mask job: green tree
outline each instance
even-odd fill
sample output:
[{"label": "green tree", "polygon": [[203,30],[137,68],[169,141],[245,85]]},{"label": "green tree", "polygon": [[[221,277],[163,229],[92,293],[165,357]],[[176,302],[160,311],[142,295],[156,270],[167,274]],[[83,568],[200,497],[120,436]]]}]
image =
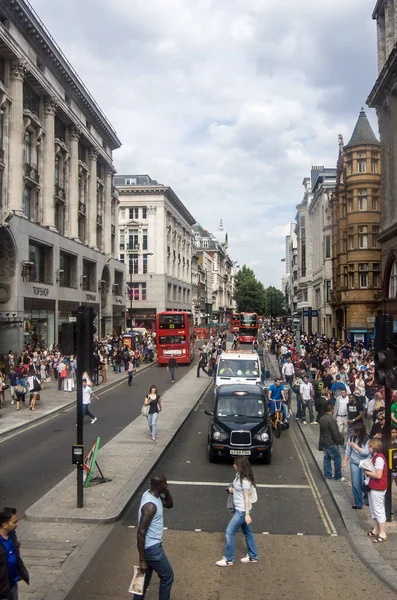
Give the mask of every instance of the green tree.
[{"label": "green tree", "polygon": [[235,280],[235,298],[237,305],[237,310],[243,312],[255,312],[259,314],[263,314],[266,305],[265,294],[265,289],[262,283],[257,280],[254,271],[245,265],[237,273]]},{"label": "green tree", "polygon": [[271,317],[279,317],[285,314],[285,297],[282,291],[278,289],[273,286],[269,286],[265,291],[266,301],[265,315]]}]

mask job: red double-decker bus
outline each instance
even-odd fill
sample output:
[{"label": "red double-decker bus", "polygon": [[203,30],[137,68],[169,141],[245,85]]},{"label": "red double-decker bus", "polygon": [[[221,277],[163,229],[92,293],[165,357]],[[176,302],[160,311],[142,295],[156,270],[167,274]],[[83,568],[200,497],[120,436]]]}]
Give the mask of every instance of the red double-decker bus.
[{"label": "red double-decker bus", "polygon": [[253,343],[254,339],[256,339],[258,334],[258,315],[255,313],[242,312],[244,313],[240,313],[239,342],[244,343]]},{"label": "red double-decker bus", "polygon": [[156,314],[156,338],[157,360],[157,364],[167,364],[172,355],[179,364],[190,363],[194,357],[194,322],[192,313],[173,311],[167,311]]},{"label": "red double-decker bus", "polygon": [[230,314],[230,329],[231,333],[238,332],[240,327],[240,317],[239,313],[234,313]]}]

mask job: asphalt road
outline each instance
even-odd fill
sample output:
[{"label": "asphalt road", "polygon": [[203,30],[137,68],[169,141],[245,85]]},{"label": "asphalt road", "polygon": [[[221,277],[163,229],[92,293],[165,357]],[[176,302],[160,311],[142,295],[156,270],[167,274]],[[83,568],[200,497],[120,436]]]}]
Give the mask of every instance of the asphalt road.
[{"label": "asphalt road", "polygon": [[[0,443],[0,506],[16,506],[20,515],[30,506],[73,470],[71,462],[71,448],[76,442],[76,409],[72,407],[55,415],[48,420],[16,434],[12,437]],[[107,391],[101,392],[101,388],[95,388],[95,393],[100,397],[99,401],[92,400],[91,410],[99,419],[93,426],[87,417],[84,423],[84,442],[87,450],[98,434],[101,438],[101,445],[105,444],[138,416],[145,396],[151,384],[156,384],[161,395],[172,385],[166,368],[155,365],[135,375],[131,388],[125,382]],[[189,367],[180,366],[176,373],[177,379],[187,372]]]},{"label": "asphalt road", "polygon": [[[242,565],[239,560],[246,553],[242,535],[237,536],[235,566],[221,570],[214,563],[223,556],[224,532],[230,515],[226,509],[226,486],[234,474],[231,463],[210,464],[207,459],[206,450],[208,418],[204,414],[204,408],[212,409],[213,395],[211,390],[196,408],[156,467],[156,472],[162,472],[167,476],[175,507],[165,513],[164,547],[176,573],[172,600],[249,600],[297,598],[308,600],[336,600],[348,594],[351,600],[362,600],[370,595],[380,600],[390,600],[395,597],[359,560],[351,550],[343,525],[316,466],[309,455],[299,430],[295,425],[274,442],[274,452],[271,466],[254,465],[259,499],[253,510],[253,523],[260,559],[258,564]],[[136,537],[137,512],[141,494],[148,487],[149,475],[147,480],[131,502],[122,520],[116,524],[111,534],[69,594],[66,600],[120,600],[126,598],[134,564],[137,564]],[[145,600],[158,599],[158,584],[155,576]]]}]

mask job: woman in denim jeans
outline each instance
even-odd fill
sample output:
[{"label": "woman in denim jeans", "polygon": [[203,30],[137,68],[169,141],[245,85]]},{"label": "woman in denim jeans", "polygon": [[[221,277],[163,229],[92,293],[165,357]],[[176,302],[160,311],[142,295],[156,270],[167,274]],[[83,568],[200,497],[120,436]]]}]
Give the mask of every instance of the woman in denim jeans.
[{"label": "woman in denim jeans", "polygon": [[234,466],[236,475],[232,485],[228,489],[228,493],[233,494],[234,514],[229,523],[226,530],[226,541],[225,554],[223,558],[215,563],[221,567],[228,567],[233,566],[234,562],[235,546],[235,536],[237,531],[241,528],[245,538],[248,553],[245,557],[241,558],[241,563],[258,563],[258,556],[255,541],[251,526],[252,520],[250,513],[252,508],[251,499],[252,490],[255,486],[255,482],[254,477],[250,463],[246,457],[242,456],[235,459]]},{"label": "woman in denim jeans", "polygon": [[[364,479],[364,475],[362,470],[359,466],[359,462],[369,456],[369,452],[368,445],[369,439],[366,433],[366,429],[364,424],[359,422],[354,425],[354,433],[350,436],[345,448],[345,456],[342,465],[342,469],[344,469],[349,461],[350,463],[351,481],[354,503],[352,506],[353,509],[361,509],[363,505],[363,492],[362,487]],[[365,501],[368,505],[368,500]]]},{"label": "woman in denim jeans", "polygon": [[149,413],[147,417],[150,432],[150,436],[154,442],[157,437],[157,422],[159,413],[162,408],[160,396],[158,394],[156,385],[152,385],[148,394],[145,398],[144,403],[145,405],[149,405]]}]

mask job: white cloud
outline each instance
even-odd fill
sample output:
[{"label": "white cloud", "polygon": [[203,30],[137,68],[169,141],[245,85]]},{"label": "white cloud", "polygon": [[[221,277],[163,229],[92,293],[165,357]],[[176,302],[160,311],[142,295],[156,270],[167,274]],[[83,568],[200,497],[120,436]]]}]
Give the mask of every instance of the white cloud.
[{"label": "white cloud", "polygon": [[[310,174],[311,165],[336,166],[339,133],[349,138],[361,107],[376,79],[376,31],[371,16],[374,0],[283,0],[199,0],[75,0],[61,3],[50,0],[30,0],[32,4],[115,127],[124,145],[114,154],[118,173],[148,173],[157,180],[172,187],[196,219],[207,229],[216,231],[221,217],[229,234],[229,252],[234,261],[255,265],[255,272],[265,285],[279,285],[284,266],[280,261],[284,250],[283,239],[303,194],[302,179]],[[373,124],[375,116],[368,111]]]}]

